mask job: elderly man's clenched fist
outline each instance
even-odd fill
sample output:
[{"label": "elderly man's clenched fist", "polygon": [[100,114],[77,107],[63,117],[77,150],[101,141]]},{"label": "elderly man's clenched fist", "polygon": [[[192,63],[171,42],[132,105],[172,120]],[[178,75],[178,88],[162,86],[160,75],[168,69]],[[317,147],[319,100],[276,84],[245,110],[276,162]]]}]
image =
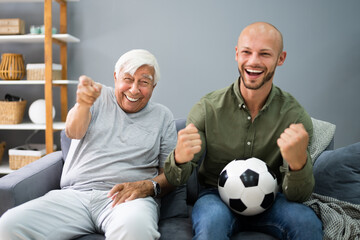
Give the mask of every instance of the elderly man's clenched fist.
[{"label": "elderly man's clenched fist", "polygon": [[96,100],[100,95],[102,87],[102,85],[93,81],[92,79],[84,75],[80,76],[77,91],[77,103],[81,105],[87,105],[85,106],[91,107]]}]

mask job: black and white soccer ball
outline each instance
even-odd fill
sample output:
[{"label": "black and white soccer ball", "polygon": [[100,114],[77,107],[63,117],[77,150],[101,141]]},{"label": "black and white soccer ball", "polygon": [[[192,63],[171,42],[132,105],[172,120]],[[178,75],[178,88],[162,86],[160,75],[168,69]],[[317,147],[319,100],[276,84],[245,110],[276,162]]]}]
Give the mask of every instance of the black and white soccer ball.
[{"label": "black and white soccer ball", "polygon": [[218,188],[221,199],[235,212],[242,215],[249,216],[258,214],[264,211],[270,207],[274,201],[278,190],[278,186],[276,176],[266,163],[256,158],[250,158],[246,160],[234,160],[226,165],[220,174],[218,181]]}]

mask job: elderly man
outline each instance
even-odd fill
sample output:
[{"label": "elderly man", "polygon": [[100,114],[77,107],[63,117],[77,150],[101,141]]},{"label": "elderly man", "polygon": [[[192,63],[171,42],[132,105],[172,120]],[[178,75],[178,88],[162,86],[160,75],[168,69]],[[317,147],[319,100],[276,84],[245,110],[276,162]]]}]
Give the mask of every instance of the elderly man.
[{"label": "elderly man", "polygon": [[[307,147],[312,135],[312,125],[311,118],[301,106],[292,96],[272,84],[276,67],[283,65],[287,54],[283,49],[283,42],[282,35],[273,25],[262,22],[257,22],[246,27],[241,33],[238,39],[235,58],[238,63],[238,69],[241,76],[230,87],[212,92],[204,97],[193,107],[188,116],[186,128],[179,132],[176,149],[169,156],[165,164],[165,174],[170,183],[177,185],[183,184],[195,168],[202,154],[206,151],[205,157],[199,168],[199,179],[203,186],[198,199],[193,208],[192,216],[194,239],[218,240],[229,239],[234,232],[254,230],[264,232],[272,235],[279,239],[322,239],[322,223],[311,209],[300,203],[309,197],[314,187],[311,160]],[[276,174],[282,185],[281,190],[271,208],[259,215],[248,217],[238,215],[231,211],[218,195],[217,184],[219,174],[226,164],[235,159],[247,159],[251,157],[256,157],[266,162]]]},{"label": "elderly man", "polygon": [[165,106],[149,101],[159,78],[159,68],[155,57],[147,50],[132,50],[121,56],[116,64],[114,73],[115,89],[100,85],[84,75],[79,78],[76,104],[69,112],[66,122],[66,135],[73,139],[78,139],[76,148],[73,156],[65,161],[61,181],[61,190],[52,191],[40,198],[26,203],[6,212],[0,220],[0,235],[3,240],[28,239],[69,239],[93,232],[103,232],[107,239],[127,239],[131,240],[156,239],[160,237],[157,226],[159,215],[158,197],[169,190],[170,186],[163,173],[163,165],[166,158],[176,144],[176,129],[172,113]]}]

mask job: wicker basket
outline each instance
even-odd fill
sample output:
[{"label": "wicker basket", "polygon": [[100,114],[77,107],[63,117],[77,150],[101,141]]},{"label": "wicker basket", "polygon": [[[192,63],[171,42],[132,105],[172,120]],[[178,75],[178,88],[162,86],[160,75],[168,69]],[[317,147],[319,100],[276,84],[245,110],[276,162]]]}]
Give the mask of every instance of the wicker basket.
[{"label": "wicker basket", "polygon": [[[26,67],[27,76],[27,80],[45,80],[45,64],[27,64]],[[62,74],[62,66],[59,64],[53,64],[52,69],[52,80],[61,80]]]},{"label": "wicker basket", "polygon": [[5,151],[6,143],[7,142],[2,141],[0,144],[0,163],[1,165],[3,155]]},{"label": "wicker basket", "polygon": [[[45,144],[29,144],[29,146],[25,146],[25,145],[14,148],[13,149],[9,149],[9,165],[10,169],[15,170],[16,170],[33,162],[39,159],[46,154],[46,149]],[[30,147],[30,149],[36,149],[34,150],[28,150],[27,151],[28,147]],[[54,144],[54,148],[56,151],[56,147]]]},{"label": "wicker basket", "polygon": [[17,124],[22,122],[27,102],[28,101],[24,100],[22,101],[0,101],[0,124]]},{"label": "wicker basket", "polygon": [[35,156],[31,156],[13,155],[14,156],[9,155],[9,166],[11,170],[17,170],[22,167],[27,165],[41,158],[41,156],[37,157]]},{"label": "wicker basket", "polygon": [[5,53],[3,54],[2,55],[2,60],[0,66],[0,78],[4,79],[5,80],[18,80],[22,79],[25,75],[25,70],[23,57],[21,54]]}]

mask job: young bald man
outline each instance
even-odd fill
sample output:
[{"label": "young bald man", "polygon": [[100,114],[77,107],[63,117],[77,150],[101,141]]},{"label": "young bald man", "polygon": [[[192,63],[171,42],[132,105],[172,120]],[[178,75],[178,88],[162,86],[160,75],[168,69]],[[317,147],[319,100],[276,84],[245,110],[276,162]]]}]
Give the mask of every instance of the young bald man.
[{"label": "young bald man", "polygon": [[[215,91],[206,95],[193,107],[188,116],[187,127],[178,133],[178,139],[176,148],[169,156],[165,163],[165,175],[169,182],[175,185],[180,185],[185,183],[206,150],[206,155],[200,166],[198,176],[203,187],[195,204],[192,213],[194,239],[218,240],[229,239],[235,233],[241,231],[260,231],[271,235],[279,239],[322,239],[323,234],[321,222],[310,208],[302,204],[311,194],[314,186],[311,159],[308,148],[309,142],[312,136],[312,122],[310,117],[296,99],[273,84],[274,74],[277,66],[282,66],[286,58],[286,53],[283,49],[282,33],[269,23],[257,22],[246,27],[241,33],[238,39],[235,58],[238,63],[240,77],[229,87]],[[218,176],[222,169],[231,161],[235,159],[247,159],[251,157],[256,157],[266,162],[276,174],[281,184],[280,190],[272,207],[259,215],[249,217],[238,215],[230,210],[220,198],[217,187]]]}]

